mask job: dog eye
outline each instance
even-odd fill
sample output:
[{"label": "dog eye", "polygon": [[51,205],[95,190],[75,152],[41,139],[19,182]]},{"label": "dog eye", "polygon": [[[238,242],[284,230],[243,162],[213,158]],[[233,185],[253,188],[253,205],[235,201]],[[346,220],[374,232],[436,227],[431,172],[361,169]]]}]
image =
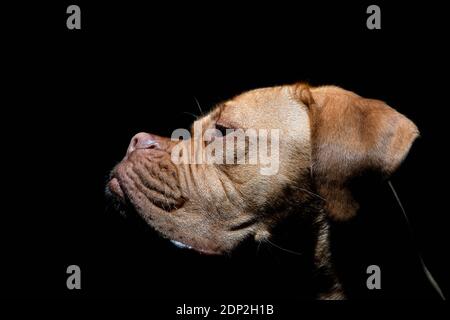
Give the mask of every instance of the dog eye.
[{"label": "dog eye", "polygon": [[222,125],[216,123],[215,128],[220,132],[222,136],[226,136],[227,134],[232,132],[232,128],[229,128]]}]

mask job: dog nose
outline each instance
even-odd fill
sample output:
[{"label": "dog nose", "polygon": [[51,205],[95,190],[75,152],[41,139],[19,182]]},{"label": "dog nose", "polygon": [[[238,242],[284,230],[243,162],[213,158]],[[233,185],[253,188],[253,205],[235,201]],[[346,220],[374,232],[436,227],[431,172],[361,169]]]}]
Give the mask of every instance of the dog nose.
[{"label": "dog nose", "polygon": [[143,132],[136,134],[131,140],[127,150],[127,154],[129,154],[134,151],[138,149],[146,149],[159,148],[159,144],[157,141],[157,137],[153,135]]}]

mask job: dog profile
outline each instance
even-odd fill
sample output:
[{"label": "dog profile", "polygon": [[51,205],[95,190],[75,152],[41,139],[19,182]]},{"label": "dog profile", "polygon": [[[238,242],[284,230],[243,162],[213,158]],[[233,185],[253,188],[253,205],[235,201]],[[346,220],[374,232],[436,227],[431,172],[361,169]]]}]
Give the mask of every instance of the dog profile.
[{"label": "dog profile", "polygon": [[[334,270],[329,241],[329,225],[332,220],[344,221],[356,215],[359,207],[350,187],[352,181],[370,172],[386,179],[394,172],[405,158],[419,133],[414,123],[382,101],[364,98],[354,93],[335,86],[310,87],[304,83],[251,90],[217,105],[210,113],[195,122],[204,130],[215,129],[225,134],[213,138],[214,140],[226,139],[226,130],[278,130],[278,171],[271,175],[261,174],[262,163],[175,163],[171,155],[176,148],[195,156],[204,151],[194,138],[181,141],[140,132],[133,137],[123,160],[112,171],[106,190],[119,203],[130,205],[154,229],[177,245],[206,254],[222,254],[232,252],[243,240],[252,239],[257,242],[270,238],[275,227],[292,215],[308,215],[313,226],[313,264],[322,278],[318,292],[318,299],[345,299],[345,294]],[[245,143],[236,147],[245,155],[249,146]]]}]

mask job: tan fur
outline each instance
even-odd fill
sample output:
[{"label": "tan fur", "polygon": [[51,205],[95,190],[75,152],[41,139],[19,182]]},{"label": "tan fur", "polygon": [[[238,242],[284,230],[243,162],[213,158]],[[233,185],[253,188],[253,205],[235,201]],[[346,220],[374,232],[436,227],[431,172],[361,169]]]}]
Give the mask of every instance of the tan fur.
[{"label": "tan fur", "polygon": [[[200,152],[194,147],[194,141],[174,142],[166,138],[156,137],[160,147],[153,149],[140,149],[129,152],[125,158],[113,171],[113,180],[110,184],[111,189],[118,197],[129,200],[140,215],[164,236],[184,243],[201,252],[214,254],[232,251],[244,238],[251,236],[260,241],[269,238],[274,224],[290,214],[297,213],[315,197],[324,198],[323,207],[330,217],[341,220],[351,217],[358,211],[358,204],[353,198],[348,184],[351,179],[370,170],[378,172],[386,176],[395,171],[405,157],[418,133],[416,126],[408,119],[381,101],[363,98],[352,92],[333,86],[311,88],[303,83],[254,90],[244,93],[225,102],[198,121],[206,128],[214,128],[216,123],[229,127],[247,129],[280,129],[280,167],[277,175],[267,176],[259,174],[259,165],[218,165],[192,164],[174,165],[170,159],[170,151],[178,142],[187,144],[187,151]],[[318,256],[328,260],[326,246],[328,233],[324,233]],[[340,289],[323,295],[331,298],[338,297]]]},{"label": "tan fur", "polygon": [[417,127],[408,119],[381,101],[363,98],[353,93],[337,87],[326,86],[312,89],[311,92],[315,102],[311,108],[313,156],[313,173],[318,191],[327,199],[327,210],[334,218],[345,219],[355,215],[358,206],[347,187],[349,180],[369,170],[377,171],[389,176],[400,164],[405,157],[418,133]]}]

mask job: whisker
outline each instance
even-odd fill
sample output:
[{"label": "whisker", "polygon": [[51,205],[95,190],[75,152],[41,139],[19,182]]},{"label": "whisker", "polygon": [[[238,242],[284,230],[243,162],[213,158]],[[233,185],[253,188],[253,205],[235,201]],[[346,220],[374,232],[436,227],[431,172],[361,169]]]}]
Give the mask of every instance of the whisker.
[{"label": "whisker", "polygon": [[256,255],[260,254],[259,253],[260,248],[262,241],[260,241],[262,240],[258,241],[257,249],[256,250]]},{"label": "whisker", "polygon": [[303,255],[302,253],[296,252],[279,246],[267,239],[263,240],[270,244],[276,248],[277,248],[286,252],[297,255]]},{"label": "whisker", "polygon": [[199,109],[202,116],[204,115],[204,114],[201,107],[199,102],[197,98],[194,96],[193,96]]},{"label": "whisker", "polygon": [[181,113],[187,114],[193,116],[197,121],[199,117],[199,116],[189,112],[183,112]]},{"label": "whisker", "polygon": [[328,201],[327,200],[318,194],[315,193],[307,189],[295,186],[294,188],[295,188],[299,190],[303,191],[311,195],[319,198],[320,199],[324,201]]}]

